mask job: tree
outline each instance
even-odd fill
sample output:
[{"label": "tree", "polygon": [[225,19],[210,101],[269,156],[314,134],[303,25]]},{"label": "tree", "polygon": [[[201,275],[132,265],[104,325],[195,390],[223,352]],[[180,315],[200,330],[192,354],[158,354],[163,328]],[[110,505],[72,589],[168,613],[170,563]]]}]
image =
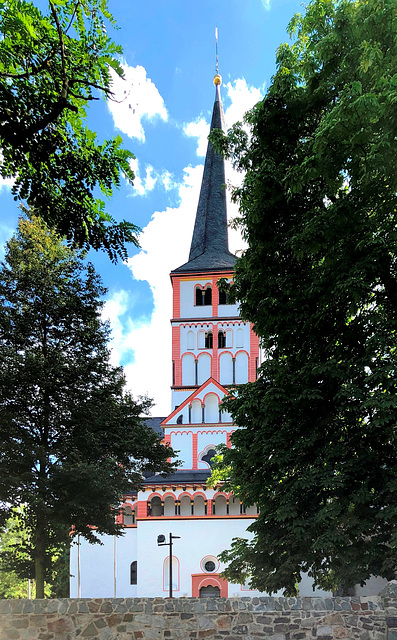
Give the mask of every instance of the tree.
[{"label": "tree", "polygon": [[8,242],[5,262],[0,269],[0,437],[2,444],[0,458],[0,517],[4,523],[13,507],[24,505],[24,527],[31,532],[30,543],[34,560],[37,597],[44,597],[44,579],[51,574],[51,566],[55,553],[65,541],[65,527],[74,526],[74,532],[95,543],[99,534],[120,535],[121,529],[115,521],[122,495],[140,486],[143,471],[151,469],[167,472],[174,467],[166,460],[174,454],[171,449],[162,445],[157,435],[146,426],[141,416],[150,408],[150,401],[142,399],[137,403],[126,389],[122,368],[109,365],[109,326],[100,319],[104,289],[91,264],[85,266],[80,255],[63,243],[54,230],[50,231],[39,218],[31,220],[21,220],[17,234]]},{"label": "tree", "polygon": [[250,140],[241,125],[233,128],[226,139],[218,131],[213,140],[246,174],[242,187],[233,191],[240,208],[239,224],[250,247],[237,264],[233,294],[241,303],[241,313],[260,337],[265,356],[256,382],[241,387],[224,404],[240,427],[232,436],[233,449],[225,449],[215,479],[224,478],[246,504],[258,503],[260,515],[251,528],[253,540],[236,539],[222,559],[229,564],[224,574],[235,582],[250,576],[252,585],[270,593],[282,588],[289,594],[295,593],[303,571],[309,573],[318,587],[346,589],[365,580],[372,574],[394,579],[397,559],[396,351],[397,311],[397,174],[395,161],[397,150],[397,6],[394,0],[312,0],[303,16],[295,16],[289,28],[296,41],[278,48],[277,70],[265,98],[245,117],[252,133]]},{"label": "tree", "polygon": [[[28,554],[24,551],[29,543],[29,536],[22,523],[23,510],[16,509],[7,521],[4,528],[0,533],[0,599],[9,598],[28,598],[28,581],[32,576],[32,564]],[[34,584],[32,584],[32,594],[34,598]],[[14,570],[17,562],[19,571]]]},{"label": "tree", "polygon": [[134,154],[122,148],[121,136],[99,143],[95,134],[85,126],[87,106],[101,94],[108,98],[112,98],[110,68],[122,76],[122,69],[118,60],[121,50],[107,35],[106,26],[115,24],[107,8],[107,0],[48,0],[48,15],[44,15],[33,3],[16,0],[4,0],[0,6],[0,176],[16,178],[12,190],[15,200],[24,200],[32,209],[36,209],[49,225],[80,247],[106,250],[113,262],[126,257],[126,242],[138,244],[135,225],[124,220],[118,224],[106,211],[104,202],[95,195],[97,190],[108,198],[119,185],[121,172],[130,182],[135,177],[128,163]]}]

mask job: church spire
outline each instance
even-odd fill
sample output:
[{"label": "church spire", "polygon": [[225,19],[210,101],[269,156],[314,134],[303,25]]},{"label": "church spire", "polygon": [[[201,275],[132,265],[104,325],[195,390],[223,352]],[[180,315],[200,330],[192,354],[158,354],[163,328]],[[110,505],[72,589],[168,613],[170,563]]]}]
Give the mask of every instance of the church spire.
[{"label": "church spire", "polygon": [[[172,272],[215,271],[227,269],[234,269],[236,258],[228,249],[228,236],[224,161],[208,141],[204,170],[188,262]],[[216,92],[211,124],[211,132],[214,128],[225,130],[223,107],[220,93],[221,77],[217,72],[214,78]]]}]

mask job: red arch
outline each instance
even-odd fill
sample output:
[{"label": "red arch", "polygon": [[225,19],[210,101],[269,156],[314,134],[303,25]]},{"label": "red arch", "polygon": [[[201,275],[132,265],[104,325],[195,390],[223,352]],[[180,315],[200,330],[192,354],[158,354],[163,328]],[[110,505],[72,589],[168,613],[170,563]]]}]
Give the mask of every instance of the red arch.
[{"label": "red arch", "polygon": [[173,492],[167,491],[167,492],[163,494],[163,499],[164,501],[167,497],[171,497],[175,500],[174,501],[177,499],[176,496]]},{"label": "red arch", "polygon": [[200,496],[204,498],[204,501],[207,500],[207,497],[204,492],[199,491],[195,491],[197,492],[194,492],[193,497],[193,501],[196,496]]},{"label": "red arch", "polygon": [[148,496],[147,501],[148,502],[150,502],[153,497],[159,497],[161,501],[162,499],[162,495],[156,492],[154,492]]}]

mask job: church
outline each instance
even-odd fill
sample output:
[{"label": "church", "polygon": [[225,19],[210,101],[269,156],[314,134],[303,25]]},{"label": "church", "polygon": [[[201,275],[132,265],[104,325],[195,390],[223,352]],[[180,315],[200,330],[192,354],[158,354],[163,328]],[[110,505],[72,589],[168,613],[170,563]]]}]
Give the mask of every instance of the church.
[{"label": "church", "polygon": [[[201,597],[211,595],[226,597],[263,595],[247,586],[229,583],[221,577],[220,552],[229,547],[234,537],[250,537],[246,529],[257,516],[256,506],[245,506],[236,495],[222,491],[222,487],[208,488],[207,483],[216,446],[223,443],[230,447],[230,436],[236,428],[230,415],[219,408],[229,386],[254,381],[260,361],[259,341],[250,324],[241,320],[238,305],[228,303],[226,286],[219,287],[218,282],[232,281],[236,257],[228,250],[228,236],[224,161],[208,143],[201,188],[188,261],[170,273],[173,292],[171,413],[163,418],[149,418],[147,422],[178,453],[182,464],[176,472],[168,476],[156,475],[144,478],[140,492],[125,496],[119,521],[124,527],[124,537],[102,536],[103,545],[92,545],[81,539],[71,548],[71,597],[162,597],[170,595],[170,574],[173,597]],[[216,90],[211,128],[225,128],[220,90],[221,78],[218,74],[213,78]],[[300,587],[300,595],[332,595],[320,590],[313,591],[311,579],[304,575]],[[172,535],[172,562],[170,571],[170,547],[166,544]]]}]

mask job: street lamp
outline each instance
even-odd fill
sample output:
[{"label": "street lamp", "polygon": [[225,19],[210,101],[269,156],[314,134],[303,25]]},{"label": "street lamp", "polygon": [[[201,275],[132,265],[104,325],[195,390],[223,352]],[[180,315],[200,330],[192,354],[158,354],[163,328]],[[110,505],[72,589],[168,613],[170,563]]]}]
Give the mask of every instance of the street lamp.
[{"label": "street lamp", "polygon": [[172,562],[173,558],[172,549],[173,544],[172,541],[174,539],[180,538],[180,536],[173,536],[172,533],[169,533],[169,543],[166,542],[166,537],[162,534],[158,535],[157,542],[158,546],[170,546],[169,559],[169,597],[171,598],[173,597],[172,576]]}]

